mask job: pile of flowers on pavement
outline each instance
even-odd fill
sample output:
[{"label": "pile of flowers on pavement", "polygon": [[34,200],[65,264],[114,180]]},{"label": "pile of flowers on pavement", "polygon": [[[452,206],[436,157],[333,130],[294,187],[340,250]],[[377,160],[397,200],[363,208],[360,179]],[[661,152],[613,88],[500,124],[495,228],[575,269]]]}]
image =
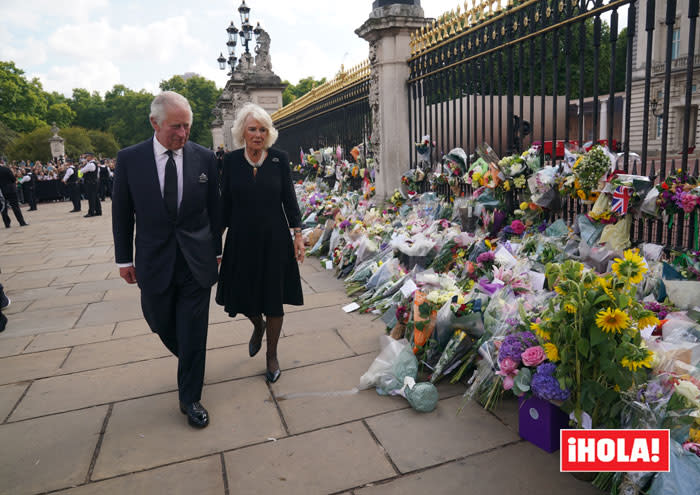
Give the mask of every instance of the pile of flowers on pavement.
[{"label": "pile of flowers on pavement", "polygon": [[[323,265],[344,280],[357,311],[375,315],[386,324],[388,337],[382,343],[383,370],[371,368],[363,379],[364,387],[375,386],[380,393],[404,395],[416,409],[430,411],[435,392],[426,386],[415,401],[418,374],[430,384],[446,381],[467,383],[466,397],[493,411],[504,394],[542,399],[558,406],[568,415],[573,428],[667,428],[671,429],[673,477],[681,470],[693,479],[700,473],[700,251],[673,252],[651,243],[632,246],[629,232],[635,217],[662,218],[670,224],[680,215],[699,216],[700,198],[698,179],[680,171],[656,186],[649,178],[619,172],[616,156],[598,145],[585,153],[568,153],[560,166],[543,166],[537,149],[500,160],[488,145],[480,146],[478,156],[468,158],[462,149],[451,150],[434,169],[430,164],[430,137],[417,144],[421,167],[407,171],[387,205],[373,199],[373,170],[359,149],[352,163],[342,160],[342,150],[330,149],[304,156],[298,170],[311,170],[296,187],[303,214],[304,234],[310,254],[320,257]],[[614,491],[627,484],[640,491],[669,481],[670,473],[600,473],[595,484]],[[571,226],[558,216],[563,202],[573,200],[584,202],[590,211],[576,215]],[[446,183],[452,192],[445,198],[433,192]],[[345,187],[356,176],[361,178],[360,188]],[[333,184],[322,179],[334,175]]]}]

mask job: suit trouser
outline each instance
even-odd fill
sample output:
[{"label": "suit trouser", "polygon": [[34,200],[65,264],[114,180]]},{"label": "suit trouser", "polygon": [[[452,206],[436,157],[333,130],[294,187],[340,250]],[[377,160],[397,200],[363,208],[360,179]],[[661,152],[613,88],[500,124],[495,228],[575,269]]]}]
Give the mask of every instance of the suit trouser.
[{"label": "suit trouser", "polygon": [[163,343],[178,359],[178,369],[177,376],[180,401],[186,403],[200,401],[204,378],[209,309],[211,289],[200,285],[194,278],[179,248],[178,247],[173,279],[164,293],[158,294],[147,294],[141,291],[141,303],[144,316],[152,331],[158,334]]},{"label": "suit trouser", "polygon": [[3,195],[4,195],[7,203],[7,207],[2,211],[2,218],[5,226],[8,227],[10,226],[11,222],[8,211],[11,208],[16,218],[20,225],[26,224],[24,218],[18,203],[18,199],[16,191],[3,191]]},{"label": "suit trouser", "polygon": [[81,211],[81,203],[79,185],[77,182],[67,183],[67,189],[69,197],[73,205],[73,209],[76,211]]},{"label": "suit trouser", "polygon": [[28,209],[32,210],[36,210],[37,209],[35,189],[35,188],[30,186],[26,188],[25,189],[25,197],[28,204],[30,208]]},{"label": "suit trouser", "polygon": [[97,215],[101,215],[101,204],[98,197],[97,185],[97,181],[85,181],[85,187],[88,200],[89,208],[88,214]]},{"label": "suit trouser", "polygon": [[111,194],[108,194],[109,192],[109,183],[108,179],[100,179],[99,182],[99,194],[100,200],[104,201],[105,199],[108,195],[111,197]]}]

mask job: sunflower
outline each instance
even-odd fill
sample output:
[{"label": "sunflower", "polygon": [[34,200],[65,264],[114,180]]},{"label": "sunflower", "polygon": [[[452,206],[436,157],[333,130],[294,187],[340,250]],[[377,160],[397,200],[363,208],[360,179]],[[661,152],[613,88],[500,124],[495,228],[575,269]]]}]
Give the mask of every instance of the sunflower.
[{"label": "sunflower", "polygon": [[554,287],[555,292],[560,295],[565,296],[566,294],[565,290],[560,286],[558,285]]},{"label": "sunflower", "polygon": [[640,330],[646,328],[650,326],[657,327],[660,322],[658,318],[652,314],[650,315],[646,315],[638,319],[638,325],[637,325]]},{"label": "sunflower", "polygon": [[624,252],[624,259],[616,258],[612,266],[613,271],[619,278],[628,279],[631,283],[635,284],[639,283],[643,280],[643,276],[648,270],[643,258],[638,254],[637,250],[630,249]]},{"label": "sunflower", "polygon": [[614,294],[611,290],[611,284],[610,282],[607,278],[599,277],[595,280],[602,289],[603,289],[607,296],[611,298],[614,302],[615,298]]},{"label": "sunflower", "polygon": [[650,351],[646,350],[645,353],[645,357],[641,359],[631,359],[628,357],[623,357],[620,363],[620,365],[634,372],[643,367],[651,368],[654,360],[654,353]]},{"label": "sunflower", "polygon": [[543,330],[542,329],[538,323],[530,323],[530,329],[535,332],[536,335],[541,339],[547,341],[551,340],[551,333]]},{"label": "sunflower", "polygon": [[629,326],[629,316],[624,312],[618,309],[608,308],[607,309],[599,311],[596,316],[596,324],[605,332],[620,333]]},{"label": "sunflower", "polygon": [[552,362],[558,362],[560,359],[558,349],[552,342],[548,342],[544,344],[543,343],[543,347],[548,360]]},{"label": "sunflower", "polygon": [[565,311],[570,314],[575,314],[577,311],[577,307],[574,305],[570,303],[566,303],[564,306]]}]

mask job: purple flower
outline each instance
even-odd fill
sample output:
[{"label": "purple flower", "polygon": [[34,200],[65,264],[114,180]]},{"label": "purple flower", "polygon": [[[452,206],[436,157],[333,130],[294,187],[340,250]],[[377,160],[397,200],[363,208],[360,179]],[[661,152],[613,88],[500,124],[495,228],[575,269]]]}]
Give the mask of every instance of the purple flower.
[{"label": "purple flower", "polygon": [[537,339],[532,332],[526,331],[528,332],[520,332],[506,336],[501,345],[498,356],[499,361],[508,358],[517,363],[521,363],[521,355],[527,348],[538,345]]},{"label": "purple flower", "polygon": [[568,399],[570,395],[569,390],[562,390],[557,379],[553,375],[539,373],[535,373],[532,378],[530,385],[534,396],[544,400],[549,400],[564,401]]},{"label": "purple flower", "polygon": [[488,251],[478,255],[477,259],[477,263],[481,264],[493,262],[495,261],[495,255],[492,251]]},{"label": "purple flower", "polygon": [[524,344],[514,335],[509,335],[503,341],[500,348],[498,357],[499,361],[506,359],[510,359],[519,364],[521,361],[521,355],[525,348]]},{"label": "purple flower", "polygon": [[553,375],[556,370],[556,366],[555,364],[550,362],[546,362],[538,366],[536,372],[538,374],[549,375]]},{"label": "purple flower", "polygon": [[519,325],[519,320],[514,318],[507,318],[506,321],[507,324],[512,327],[515,327]]}]

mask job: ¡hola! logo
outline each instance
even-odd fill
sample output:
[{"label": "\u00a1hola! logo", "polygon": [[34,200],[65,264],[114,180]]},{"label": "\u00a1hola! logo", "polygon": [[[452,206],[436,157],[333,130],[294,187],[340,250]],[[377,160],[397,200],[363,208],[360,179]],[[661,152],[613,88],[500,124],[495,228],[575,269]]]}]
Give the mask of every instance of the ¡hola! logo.
[{"label": "\u00a1hola! logo", "polygon": [[565,472],[590,471],[613,472],[668,472],[670,468],[670,437],[669,430],[579,430],[561,429],[560,434],[560,471]]}]

